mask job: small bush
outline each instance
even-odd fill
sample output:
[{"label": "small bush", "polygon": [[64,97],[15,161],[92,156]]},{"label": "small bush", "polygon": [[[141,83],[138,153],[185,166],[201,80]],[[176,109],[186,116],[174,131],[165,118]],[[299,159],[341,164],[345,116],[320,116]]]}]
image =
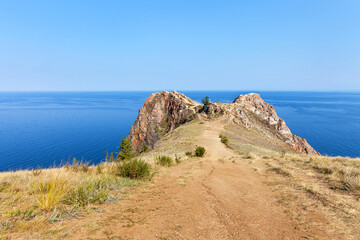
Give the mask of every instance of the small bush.
[{"label": "small bush", "polygon": [[151,176],[150,172],[151,168],[150,164],[140,159],[130,159],[132,160],[124,161],[125,162],[119,164],[118,167],[116,175],[133,179],[149,179]]},{"label": "small bush", "polygon": [[229,141],[227,137],[223,135],[220,134],[219,137],[221,142],[227,146]]},{"label": "small bush", "polygon": [[70,205],[75,205],[81,207],[83,207],[91,203],[95,203],[100,204],[104,203],[108,198],[107,191],[102,186],[100,181],[89,181],[91,182],[86,182],[82,184],[70,192],[65,202]]},{"label": "small bush", "polygon": [[187,156],[192,156],[192,152],[188,151],[184,154]]},{"label": "small bush", "polygon": [[204,147],[197,147],[195,151],[195,156],[198,157],[202,157],[205,153],[206,151]]},{"label": "small bush", "polygon": [[155,160],[156,163],[162,166],[166,166],[169,167],[173,165],[173,159],[171,157],[163,155],[164,156],[157,156]]}]

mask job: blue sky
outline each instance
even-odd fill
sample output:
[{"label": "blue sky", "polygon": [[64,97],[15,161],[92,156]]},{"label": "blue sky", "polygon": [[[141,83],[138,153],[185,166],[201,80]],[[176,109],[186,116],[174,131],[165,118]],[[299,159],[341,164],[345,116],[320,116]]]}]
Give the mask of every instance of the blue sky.
[{"label": "blue sky", "polygon": [[82,0],[56,1],[0,0],[0,91],[57,91],[152,90],[285,90],[360,91],[360,1],[356,0],[258,0],[254,1],[226,0],[151,0],[105,1]]}]

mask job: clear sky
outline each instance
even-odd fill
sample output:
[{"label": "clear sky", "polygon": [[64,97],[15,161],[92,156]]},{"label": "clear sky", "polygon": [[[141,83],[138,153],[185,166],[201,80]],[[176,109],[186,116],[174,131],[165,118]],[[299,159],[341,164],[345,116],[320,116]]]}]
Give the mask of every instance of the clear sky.
[{"label": "clear sky", "polygon": [[345,90],[360,91],[360,0],[354,0],[168,0],[64,0],[58,1],[0,0],[0,91],[52,91],[153,90],[310,90]]}]

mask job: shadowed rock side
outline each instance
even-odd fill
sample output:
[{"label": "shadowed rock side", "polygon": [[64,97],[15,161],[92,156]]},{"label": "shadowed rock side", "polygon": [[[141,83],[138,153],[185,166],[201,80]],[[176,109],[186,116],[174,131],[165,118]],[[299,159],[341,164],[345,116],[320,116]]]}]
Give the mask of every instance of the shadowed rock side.
[{"label": "shadowed rock side", "polygon": [[278,117],[273,106],[265,102],[258,94],[252,93],[238,96],[232,103],[213,103],[209,104],[207,109],[203,109],[202,105],[180,93],[175,91],[171,93],[169,92],[154,93],[147,99],[143,107],[139,109],[139,114],[134,124],[131,128],[129,137],[137,153],[141,152],[145,145],[153,148],[157,140],[163,135],[177,127],[196,118],[200,118],[215,119],[221,117],[228,122],[242,126],[257,133],[272,139],[279,139],[286,143],[298,152],[308,154],[320,155],[307,142],[306,140],[293,134],[282,119]]},{"label": "shadowed rock side", "polygon": [[192,120],[196,117],[197,108],[200,109],[201,105],[182,94],[175,91],[173,92],[165,92],[151,94],[145,102],[143,107],[140,108],[138,116],[135,122],[131,128],[129,136],[135,152],[137,153],[141,152],[145,145],[152,148],[156,142],[161,136],[179,126],[180,125]]}]

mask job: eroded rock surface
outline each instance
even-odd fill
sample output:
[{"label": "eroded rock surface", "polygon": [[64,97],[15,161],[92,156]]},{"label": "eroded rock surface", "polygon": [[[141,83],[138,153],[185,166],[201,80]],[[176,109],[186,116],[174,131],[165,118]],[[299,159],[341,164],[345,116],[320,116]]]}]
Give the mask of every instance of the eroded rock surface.
[{"label": "eroded rock surface", "polygon": [[273,106],[267,103],[261,98],[259,94],[252,93],[238,96],[232,103],[213,103],[209,104],[207,109],[203,109],[202,105],[180,93],[175,92],[168,92],[154,93],[147,99],[143,107],[139,109],[139,114],[135,122],[130,131],[130,139],[136,152],[141,152],[145,145],[153,148],[158,139],[163,135],[177,127],[198,117],[201,118],[214,119],[222,116],[227,121],[244,127],[266,137],[281,140],[300,153],[319,155],[307,142],[306,140],[291,133],[290,129],[286,126],[285,121],[278,116]]},{"label": "eroded rock surface", "polygon": [[[261,119],[268,127],[273,134],[288,144],[294,149],[299,152],[310,154],[314,154],[318,155],[319,153],[312,148],[307,142],[306,139],[301,138],[291,133],[290,129],[286,125],[284,120],[281,119],[277,114],[273,106],[267,103],[261,98],[259,94],[253,93],[242,95],[238,96],[232,103],[235,104],[235,108],[241,109],[252,113]],[[271,135],[267,137],[271,137]]]},{"label": "eroded rock surface", "polygon": [[143,107],[140,108],[138,116],[135,122],[131,128],[129,136],[134,148],[135,152],[141,152],[145,145],[152,148],[156,142],[161,136],[179,126],[180,125],[192,120],[196,117],[197,109],[201,109],[201,105],[195,101],[178,92],[165,92],[151,94],[145,102]]}]

